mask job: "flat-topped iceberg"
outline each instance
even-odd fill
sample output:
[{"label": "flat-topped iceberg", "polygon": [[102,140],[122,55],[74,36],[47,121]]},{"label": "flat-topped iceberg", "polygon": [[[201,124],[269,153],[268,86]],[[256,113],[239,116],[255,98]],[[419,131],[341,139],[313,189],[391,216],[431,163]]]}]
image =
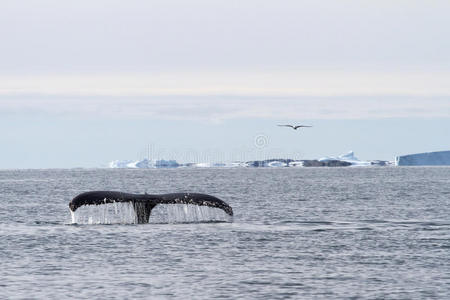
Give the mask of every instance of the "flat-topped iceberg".
[{"label": "flat-topped iceberg", "polygon": [[422,153],[397,156],[395,160],[395,165],[398,166],[446,166],[450,165],[450,151],[440,151],[436,152],[430,152]]}]

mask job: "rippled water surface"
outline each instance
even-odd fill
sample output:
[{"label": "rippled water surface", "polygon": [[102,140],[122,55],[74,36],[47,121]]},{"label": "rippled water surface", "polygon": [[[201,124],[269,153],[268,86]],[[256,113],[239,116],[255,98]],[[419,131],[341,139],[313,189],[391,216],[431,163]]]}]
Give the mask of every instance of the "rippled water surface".
[{"label": "rippled water surface", "polygon": [[[392,168],[380,168],[183,169],[167,170],[0,170],[0,298],[131,298],[257,298],[381,298],[402,299],[425,298],[450,299],[450,168]],[[139,193],[196,192],[212,194],[229,203],[234,209],[234,218],[216,222],[172,222],[169,208],[158,208],[151,224],[88,224],[84,221],[73,225],[68,203],[77,194],[89,190],[116,190]]]}]

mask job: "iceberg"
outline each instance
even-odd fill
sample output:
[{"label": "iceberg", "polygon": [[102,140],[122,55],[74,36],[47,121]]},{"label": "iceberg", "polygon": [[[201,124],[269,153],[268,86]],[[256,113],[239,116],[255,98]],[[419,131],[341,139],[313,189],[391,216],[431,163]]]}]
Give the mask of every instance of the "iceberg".
[{"label": "iceberg", "polygon": [[189,166],[191,166],[199,168],[208,168],[212,167],[211,163],[196,163],[191,165]]},{"label": "iceberg", "polygon": [[267,163],[267,167],[286,167],[288,164],[282,161],[274,161]]},{"label": "iceberg", "polygon": [[302,161],[291,161],[293,162],[289,162],[288,166],[291,167],[304,167],[304,162]]},{"label": "iceberg", "polygon": [[109,167],[112,168],[135,168],[139,169],[156,168],[175,168],[181,166],[174,160],[154,160],[145,159],[141,160],[134,161],[130,160],[116,160],[109,163]]},{"label": "iceberg", "polygon": [[349,151],[348,153],[335,157],[325,157],[321,158],[317,161],[322,162],[338,161],[347,162],[354,166],[368,166],[372,165],[370,161],[360,161],[355,155],[353,151]]},{"label": "iceberg", "polygon": [[130,167],[127,165],[132,164],[133,164],[133,161],[129,160],[116,160],[109,163],[109,168],[126,168]]},{"label": "iceberg", "polygon": [[450,151],[440,151],[436,152],[430,152],[413,154],[398,156],[395,159],[395,165],[398,166],[446,166],[450,165]]},{"label": "iceberg", "polygon": [[268,159],[266,160],[261,160],[249,161],[245,163],[245,166],[248,167],[287,167],[294,160],[290,159]]},{"label": "iceberg", "polygon": [[176,168],[180,166],[180,164],[175,160],[156,160],[154,163],[154,167],[159,168]]},{"label": "iceberg", "polygon": [[237,167],[241,166],[240,163],[232,162],[234,163],[218,162],[216,163],[193,163],[185,164],[185,166],[201,168],[228,168]]}]

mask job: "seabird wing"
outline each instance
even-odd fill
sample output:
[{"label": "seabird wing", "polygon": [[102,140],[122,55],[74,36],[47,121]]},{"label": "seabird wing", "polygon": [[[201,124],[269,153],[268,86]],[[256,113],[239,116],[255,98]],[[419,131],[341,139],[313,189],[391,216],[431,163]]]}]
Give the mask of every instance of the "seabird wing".
[{"label": "seabird wing", "polygon": [[307,127],[311,127],[313,126],[303,125],[298,125],[294,127],[294,129]]}]

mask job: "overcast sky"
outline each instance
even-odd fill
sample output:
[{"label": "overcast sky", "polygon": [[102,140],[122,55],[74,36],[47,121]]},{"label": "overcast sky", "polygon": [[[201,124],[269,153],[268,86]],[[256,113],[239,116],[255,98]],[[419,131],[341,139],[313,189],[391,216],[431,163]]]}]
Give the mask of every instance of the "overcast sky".
[{"label": "overcast sky", "polygon": [[[31,0],[16,1],[0,0],[0,168],[100,166],[113,159],[135,159],[148,143],[165,150],[167,158],[187,159],[183,152],[249,153],[245,158],[261,155],[294,155],[310,158],[353,150],[363,159],[392,159],[395,154],[450,149],[450,139],[444,129],[450,127],[450,2],[429,0],[363,1],[358,0],[292,1],[141,1],[83,0],[79,1]],[[309,122],[315,126],[306,133],[280,131],[276,123]],[[264,149],[254,148],[254,138],[262,134],[268,138]],[[217,154],[215,160],[225,154]]]}]

